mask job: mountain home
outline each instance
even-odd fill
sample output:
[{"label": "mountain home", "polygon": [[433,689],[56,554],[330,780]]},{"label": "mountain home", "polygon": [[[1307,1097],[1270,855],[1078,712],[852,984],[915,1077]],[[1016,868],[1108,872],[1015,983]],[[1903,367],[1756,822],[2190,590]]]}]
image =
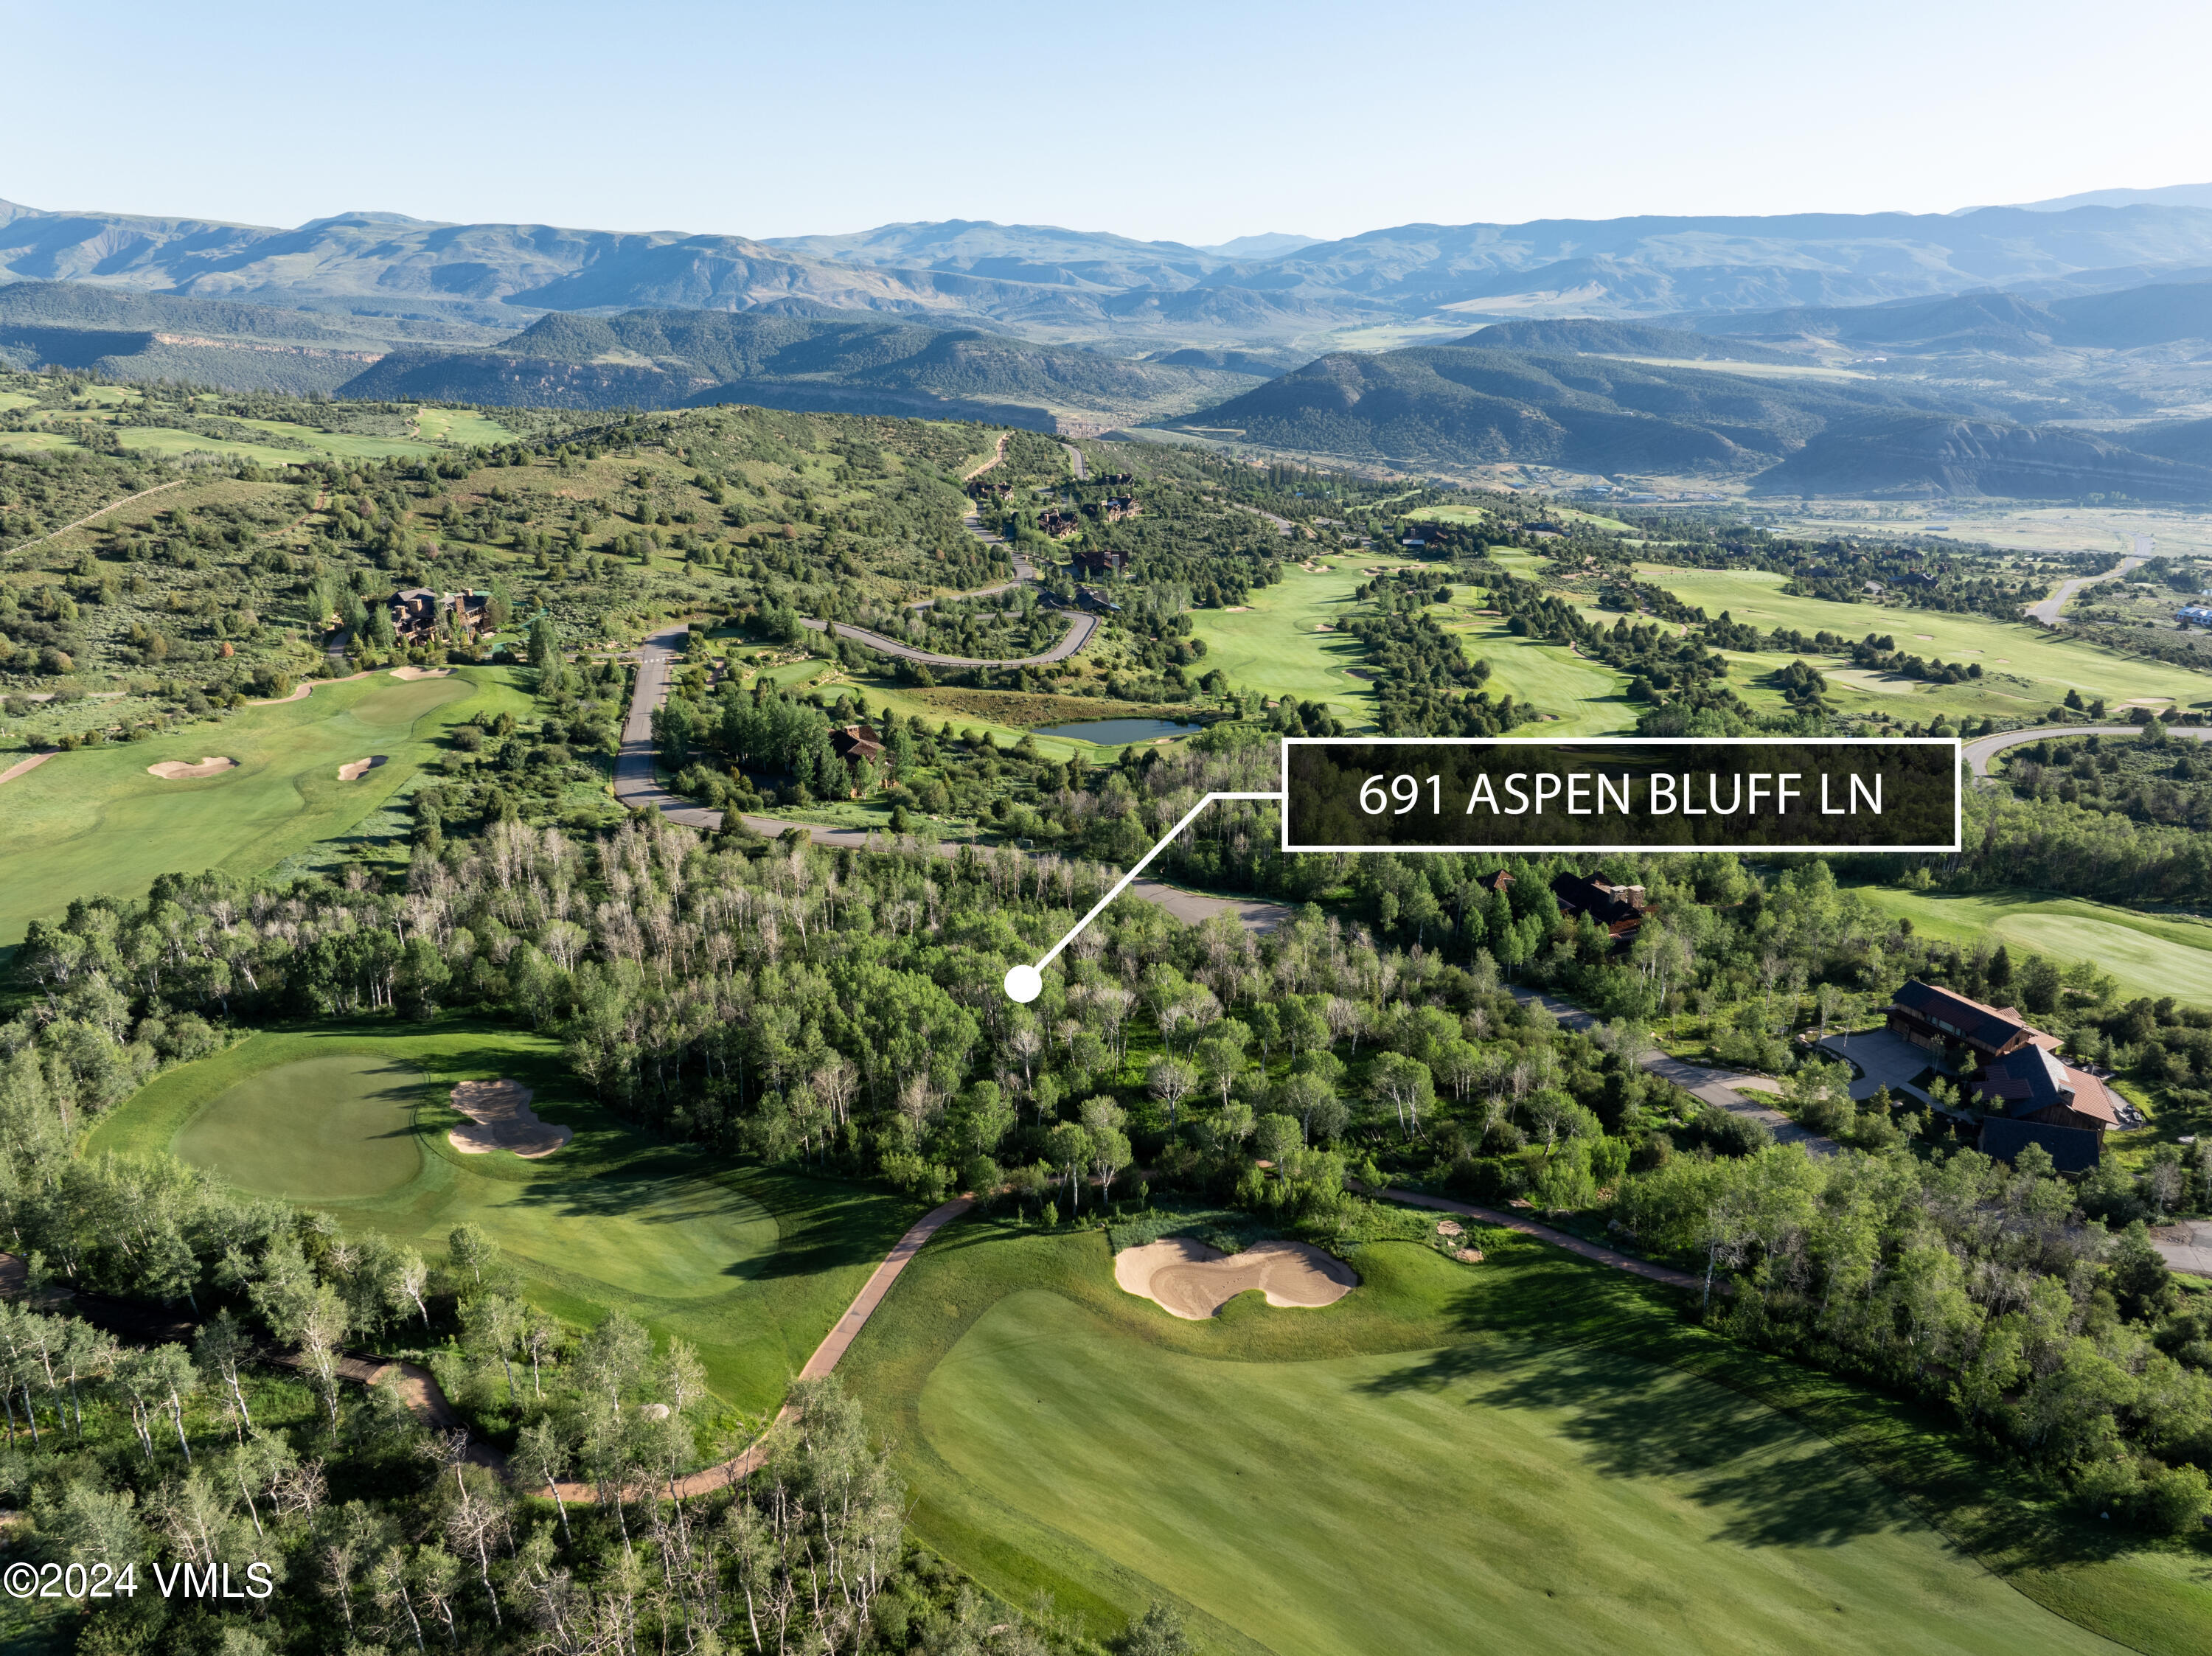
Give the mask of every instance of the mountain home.
[{"label": "mountain home", "polygon": [[1638,930],[1645,919],[1648,904],[1644,886],[1615,884],[1598,876],[1583,877],[1563,873],[1553,878],[1551,889],[1563,914],[1570,919],[1586,914],[1616,939],[1626,938]]},{"label": "mountain home", "polygon": [[2062,1044],[2058,1038],[2027,1025],[2017,1011],[1990,1006],[1952,992],[1913,979],[1898,990],[1885,1014],[1890,1032],[1929,1052],[1940,1053],[1948,1046],[1962,1046],[1984,1064],[2027,1044],[2054,1051]]},{"label": "mountain home", "polygon": [[2031,1142],[2045,1149],[2060,1171],[2079,1171],[2095,1165],[2101,1153],[2101,1134],[2122,1125],[2120,1102],[2100,1078],[2063,1062],[2060,1038],[2027,1024],[2016,1010],[1982,1004],[1952,991],[1913,980],[1896,992],[1886,1019],[1890,1032],[1930,1052],[1963,1048],[1977,1066],[1966,1085],[1984,1113],[1978,1143],[1984,1153],[2009,1162]]},{"label": "mountain home", "polygon": [[403,643],[421,643],[437,635],[448,616],[459,616],[465,635],[472,639],[483,627],[490,601],[489,595],[477,592],[441,593],[420,588],[398,591],[387,602],[394,634]]}]

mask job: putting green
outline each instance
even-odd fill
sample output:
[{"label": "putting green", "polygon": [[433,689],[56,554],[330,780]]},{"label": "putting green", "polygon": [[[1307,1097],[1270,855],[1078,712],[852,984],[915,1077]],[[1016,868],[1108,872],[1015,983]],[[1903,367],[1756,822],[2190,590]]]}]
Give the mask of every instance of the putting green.
[{"label": "putting green", "polygon": [[1323,625],[1340,629],[1361,607],[1351,596],[1364,579],[1350,558],[1340,558],[1327,573],[1313,573],[1295,566],[1285,567],[1279,584],[1252,589],[1246,611],[1206,610],[1192,612],[1194,631],[1208,644],[1204,669],[1219,669],[1234,686],[1322,702],[1358,725],[1372,719],[1372,693],[1347,670],[1365,666],[1364,651],[1358,640],[1340,630],[1317,631]]},{"label": "putting green", "polygon": [[[474,1222],[492,1234],[529,1297],[567,1320],[588,1326],[622,1306],[661,1337],[680,1337],[696,1346],[715,1394],[749,1413],[773,1412],[796,1373],[914,1216],[912,1204],[872,1191],[723,1162],[696,1146],[658,1144],[588,1100],[562,1060],[558,1042],[510,1029],[447,1022],[401,1031],[376,1022],[257,1034],[206,1059],[168,1071],[103,1119],[88,1140],[88,1155],[174,1152],[251,1190],[329,1211],[351,1234],[374,1230],[439,1259],[455,1226]],[[538,1114],[573,1130],[570,1143],[544,1159],[459,1152],[446,1135],[465,1119],[446,1101],[457,1082],[507,1077],[531,1088]]]},{"label": "putting green", "polygon": [[1036,1522],[1074,1538],[1282,1656],[1525,1651],[1944,1653],[2085,1652],[2115,1648],[2041,1609],[1960,1556],[1894,1493],[1790,1418],[1704,1380],[1613,1351],[1533,1348],[1523,1342],[1290,1363],[1212,1362],[1133,1342],[1063,1297],[1034,1290],[1002,1299],[973,1325],[929,1376],[919,1408],[929,1443],[959,1474]]},{"label": "putting green", "polygon": [[[466,668],[449,677],[404,682],[378,673],[318,686],[303,699],[244,708],[216,724],[199,723],[153,739],[61,754],[0,789],[0,948],[19,943],[30,919],[60,913],[74,898],[95,895],[137,897],[161,873],[217,868],[243,877],[264,872],[309,844],[343,834],[385,804],[416,772],[445,729],[481,710],[526,712],[530,704],[507,669]],[[206,755],[233,757],[237,767],[210,777],[166,781],[148,773],[149,765],[170,759],[195,762]],[[377,752],[389,761],[352,783],[338,780],[339,766]]]},{"label": "putting green", "polygon": [[1503,1230],[1477,1227],[1486,1263],[1471,1270],[1421,1246],[1389,1241],[1356,1249],[1361,1288],[1322,1309],[1273,1309],[1244,1295],[1202,1323],[1183,1322],[1116,1287],[1103,1237],[983,1220],[961,1223],[917,1256],[839,1366],[908,1483],[915,1537],[1013,1604],[1041,1593],[1101,1640],[1158,1599],[1182,1604],[1199,1652],[1271,1656],[1317,1653],[1891,1650],[2011,1653],[2116,1650],[2083,1629],[2156,1656],[2191,1656],[2212,1647],[2212,1603],[2189,1552],[2132,1544],[2002,1461],[1985,1459],[1929,1411],[1689,1326],[1671,1292]]},{"label": "putting green", "polygon": [[424,1076],[415,1065],[374,1054],[344,1052],[274,1067],[243,1079],[214,1099],[177,1137],[178,1156],[253,1193],[307,1201],[358,1198],[395,1190],[416,1177],[423,1163],[415,1139],[414,1107],[424,1096]]},{"label": "putting green", "polygon": [[1918,931],[1943,940],[1971,943],[1991,936],[2018,955],[2033,951],[2065,965],[2086,961],[2113,977],[2126,995],[2172,996],[2201,1004],[2212,1004],[2212,923],[2185,915],[2147,914],[2078,899],[2027,891],[1953,895],[1868,886],[1856,889],[1860,895],[1886,913],[1909,918]]}]

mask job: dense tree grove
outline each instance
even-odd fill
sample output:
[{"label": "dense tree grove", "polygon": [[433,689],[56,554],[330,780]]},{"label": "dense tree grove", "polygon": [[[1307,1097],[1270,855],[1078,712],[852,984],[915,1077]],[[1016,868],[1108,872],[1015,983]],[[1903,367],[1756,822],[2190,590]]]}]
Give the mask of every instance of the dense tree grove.
[{"label": "dense tree grove", "polygon": [[[1602,1200],[1647,1247],[1697,1259],[1737,1288],[1717,1310],[1735,1330],[1908,1387],[1978,1398],[1965,1417],[2086,1491],[2161,1526],[2201,1494],[2206,1345],[2143,1247],[2106,1230],[2170,1211],[2204,1176],[2193,1166],[2081,1186],[1993,1168],[1923,1113],[1837,1103],[1837,1082],[1786,1040],[1797,1020],[1875,1000],[1913,974],[2021,1002],[2080,1049],[2167,1078],[2212,1072],[2212,1034],[2170,1008],[2118,1004],[2107,980],[1925,941],[1836,885],[1820,862],[1764,877],[1730,855],[1601,860],[1609,877],[1644,883],[1652,911],[1628,949],[1561,912],[1549,884],[1559,858],[1314,858],[1352,883],[1354,925],[1313,909],[1266,938],[1220,921],[1189,929],[1132,900],[1080,938],[1032,1006],[1008,1003],[997,983],[1092,900],[1108,871],[1061,858],[902,844],[865,854],[708,838],[642,816],[588,844],[511,822],[416,856],[404,890],[173,877],[142,904],[87,901],[31,935],[21,963],[41,998],[9,1034],[18,1086],[39,1092],[46,1143],[123,1095],[164,1056],[204,1047],[222,1018],[372,1011],[418,1019],[465,1007],[522,1018],[563,1039],[572,1065],[617,1109],[669,1132],[818,1172],[888,1178],[927,1200],[966,1187],[1073,1217],[1109,1204],[1140,1166],[1152,1188],[1236,1201],[1322,1238],[1357,1219],[1352,1183],[1428,1178],[1483,1198],[1576,1210]],[[64,1200],[41,1192],[33,1159],[13,1184],[15,1240],[68,1279],[191,1301],[221,1290],[224,1259],[290,1247],[276,1216],[226,1206],[183,1175],[71,1162],[51,1154],[55,1175],[80,1181]],[[1647,1074],[1636,1060],[1648,1019],[1702,1016],[1723,1059],[1788,1072],[1805,1118],[1860,1148],[1819,1166]],[[1132,822],[1166,819],[1241,759],[1237,749],[1128,772]],[[2049,1435],[2039,1392],[2111,1370],[2109,1428]],[[1594,1034],[1569,1034],[1505,990],[1505,975],[1557,987],[1612,1022]],[[1274,837],[1250,816],[1213,824],[1217,846]],[[1942,1312],[1941,1361],[1921,1356],[1916,1319]],[[2025,1204],[2034,1236],[1975,1216]]]}]

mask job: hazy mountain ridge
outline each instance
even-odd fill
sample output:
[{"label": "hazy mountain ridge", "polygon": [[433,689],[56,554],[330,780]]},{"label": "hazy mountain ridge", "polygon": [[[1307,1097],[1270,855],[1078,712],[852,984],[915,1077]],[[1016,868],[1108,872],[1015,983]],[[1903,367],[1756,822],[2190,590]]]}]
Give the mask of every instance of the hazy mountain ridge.
[{"label": "hazy mountain ridge", "polygon": [[2057,349],[2128,349],[2188,340],[2212,340],[2212,280],[2149,283],[2122,290],[2042,300],[2006,292],[1975,294],[1933,300],[1855,307],[1798,307],[1724,317],[1677,318],[1691,330],[1711,335],[1761,337],[1817,336],[1856,344],[1882,345],[1929,351],[1991,350],[2001,354],[2039,355]]},{"label": "hazy mountain ridge", "polygon": [[1779,494],[1988,496],[2058,499],[2115,494],[2159,504],[2196,504],[2212,500],[2212,468],[2142,452],[2094,433],[2001,422],[1902,414],[1820,433],[1792,455],[1753,479],[1755,492]]},{"label": "hazy mountain ridge", "polygon": [[[1470,343],[1370,355],[1334,354],[1175,424],[1201,431],[1237,430],[1252,444],[1427,468],[1530,462],[1596,473],[1649,472],[1747,477],[1759,492],[1860,495],[1954,494],[2073,498],[2094,493],[2172,503],[2212,501],[2212,420],[2158,427],[2138,449],[2134,439],[2021,423],[1953,385],[1737,375],[1723,369],[1640,364],[1599,355],[1568,356]],[[1648,331],[1606,324],[1512,325],[1506,339],[1625,343]]]},{"label": "hazy mountain ridge", "polygon": [[1801,446],[1832,422],[1897,405],[1888,393],[1848,384],[1778,380],[1609,360],[1457,345],[1417,348],[1375,355],[1334,354],[1178,423],[1194,428],[1242,429],[1249,441],[1296,450],[1429,465],[1531,461],[1599,471],[1645,469],[1730,474],[1756,469]]},{"label": "hazy mountain ridge", "polygon": [[121,379],[169,379],[239,390],[270,390],[295,395],[329,394],[391,350],[468,348],[501,337],[492,331],[444,319],[422,320],[309,312],[258,304],[205,300],[70,282],[23,282],[0,286],[0,356],[19,367],[58,366]]},{"label": "hazy mountain ridge", "polygon": [[[740,309],[796,300],[953,323],[1106,333],[1174,327],[1279,338],[1384,314],[1415,318],[1482,310],[1626,317],[1732,309],[1850,306],[2065,279],[2085,270],[2148,274],[2212,267],[2212,208],[2141,204],[2061,210],[1996,207],[1956,215],[1890,214],[1546,220],[1522,224],[1402,225],[1252,257],[1101,233],[967,221],[883,226],[849,234],[751,240],[741,235],[592,231],[542,225],[434,223],[386,213],[344,213],[289,229],[116,214],[49,213],[10,204],[0,215],[0,273],[295,305],[332,301],[495,322],[519,309],[624,309],[641,305]],[[1181,297],[1203,289],[1225,295],[1212,301]]]},{"label": "hazy mountain ridge", "polygon": [[1060,411],[1086,410],[1119,421],[1189,406],[1252,385],[1255,377],[1205,366],[1170,366],[1042,344],[975,330],[945,330],[865,316],[828,317],[647,308],[608,318],[553,312],[498,346],[474,351],[390,355],[340,387],[341,396],[586,407],[662,406],[737,400],[797,409],[991,419],[1051,429]]},{"label": "hazy mountain ridge", "polygon": [[1802,355],[1712,334],[1588,318],[1561,318],[1492,324],[1451,344],[1484,349],[1787,365],[1802,364]]}]

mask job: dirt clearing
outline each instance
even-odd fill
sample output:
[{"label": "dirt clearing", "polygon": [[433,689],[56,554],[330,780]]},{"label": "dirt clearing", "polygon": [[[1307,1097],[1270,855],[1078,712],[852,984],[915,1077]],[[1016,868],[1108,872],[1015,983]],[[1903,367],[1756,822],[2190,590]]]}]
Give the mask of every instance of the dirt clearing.
[{"label": "dirt clearing", "polygon": [[542,1121],[531,1107],[532,1092],[519,1083],[501,1077],[492,1081],[464,1083],[453,1087],[450,1099],[454,1108],[470,1118],[475,1125],[450,1129],[448,1141],[463,1154],[482,1154],[501,1149],[532,1160],[549,1156],[565,1145],[573,1136],[570,1128]]},{"label": "dirt clearing", "polygon": [[1316,1247],[1288,1240],[1264,1241],[1230,1256],[1192,1238],[1167,1238],[1121,1252],[1115,1259],[1115,1278],[1124,1291],[1152,1300],[1176,1318],[1205,1320],[1239,1293],[1259,1289],[1269,1305],[1282,1307],[1316,1307],[1333,1303],[1358,1285],[1358,1278],[1347,1265]]}]

